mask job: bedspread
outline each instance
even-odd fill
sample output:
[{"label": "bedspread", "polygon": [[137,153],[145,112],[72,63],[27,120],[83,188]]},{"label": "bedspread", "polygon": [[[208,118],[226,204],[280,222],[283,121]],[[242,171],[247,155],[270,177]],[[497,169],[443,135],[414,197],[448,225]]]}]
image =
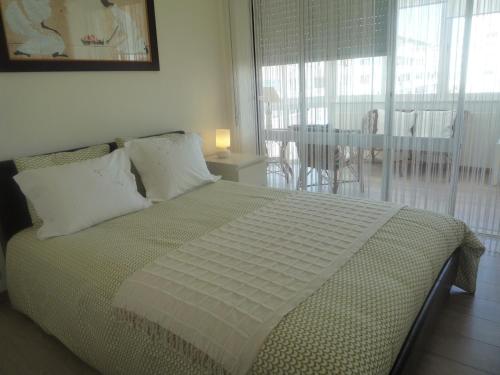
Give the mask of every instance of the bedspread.
[{"label": "bedspread", "polygon": [[182,351],[187,349],[186,345],[179,345],[174,335],[191,344],[196,350],[187,350],[186,355],[199,358],[207,356],[230,373],[242,375],[247,373],[265,339],[282,318],[313,293],[344,265],[384,223],[400,210],[401,206],[372,200],[360,200],[323,194],[294,193],[278,199],[251,213],[238,218],[204,235],[157,259],[124,281],[113,301],[118,316],[136,326],[141,325],[153,336],[170,341],[173,350]]},{"label": "bedspread", "polygon": [[[36,239],[35,229],[31,228],[16,235],[9,243],[7,257],[7,282],[13,306],[30,317],[49,333],[55,336],[82,359],[105,374],[210,374],[215,370],[173,349],[166,343],[152,338],[145,332],[115,319],[111,301],[122,282],[135,272],[160,257],[239,217],[246,215],[289,193],[221,181],[142,211],[106,222],[73,235],[42,241]],[[444,263],[456,249],[460,248],[459,267],[456,285],[473,293],[479,259],[484,249],[465,224],[450,217],[404,207],[373,235],[351,259],[315,292],[284,317],[271,332],[262,346],[250,370],[251,374],[320,374],[385,374],[389,371],[420,308]]]}]

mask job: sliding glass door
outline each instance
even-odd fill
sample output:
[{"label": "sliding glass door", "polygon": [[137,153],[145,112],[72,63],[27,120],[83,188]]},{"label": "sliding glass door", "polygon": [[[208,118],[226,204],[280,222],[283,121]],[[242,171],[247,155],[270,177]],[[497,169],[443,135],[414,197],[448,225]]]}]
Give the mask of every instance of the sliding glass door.
[{"label": "sliding glass door", "polygon": [[[500,235],[500,68],[500,1],[496,0],[484,1],[474,1],[470,23],[470,41],[468,50],[467,81],[464,87],[465,95],[465,110],[468,115],[464,124],[462,145],[460,159],[460,172],[457,177],[455,215],[465,221],[475,230],[481,233]],[[466,14],[454,14],[453,27],[459,39],[461,30],[467,19]],[[454,87],[451,81],[448,88],[453,91]],[[460,50],[453,42],[452,48]]]},{"label": "sliding glass door", "polygon": [[[394,131],[389,139],[391,152],[390,165],[387,166],[390,181],[388,196],[391,200],[419,208],[428,209],[444,213],[450,213],[452,209],[450,197],[455,193],[451,183],[460,145],[459,135],[463,119],[463,104],[460,100],[460,85],[463,62],[461,52],[464,40],[463,23],[457,28],[453,28],[452,8],[465,12],[466,0],[441,1],[419,0],[408,1],[399,0],[397,4],[397,25],[395,51],[394,90],[392,127]],[[449,81],[456,83],[450,88]]]},{"label": "sliding glass door", "polygon": [[268,157],[268,181],[270,186],[343,194],[395,201],[421,208],[457,215],[479,231],[497,234],[500,228],[498,175],[500,171],[500,60],[500,0],[253,0],[253,6],[259,129],[261,149]]},{"label": "sliding glass door", "polygon": [[[261,149],[267,154],[269,162],[269,184],[273,186],[380,198],[383,142],[381,137],[375,150],[370,132],[373,125],[372,112],[374,99],[383,102],[385,97],[385,62],[387,58],[386,30],[387,4],[385,0],[338,2],[324,0],[308,1],[254,0],[254,21],[258,87]],[[369,162],[368,155],[373,155],[373,163]]]}]

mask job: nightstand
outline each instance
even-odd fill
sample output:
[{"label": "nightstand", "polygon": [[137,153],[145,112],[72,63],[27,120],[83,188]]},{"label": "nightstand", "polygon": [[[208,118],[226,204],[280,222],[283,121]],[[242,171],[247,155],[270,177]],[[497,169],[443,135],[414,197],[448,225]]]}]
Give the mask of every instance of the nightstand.
[{"label": "nightstand", "polygon": [[232,153],[228,158],[218,158],[217,155],[213,155],[206,158],[206,161],[208,168],[212,174],[221,176],[225,180],[260,186],[267,186],[267,162],[265,157],[252,154],[246,154]]}]

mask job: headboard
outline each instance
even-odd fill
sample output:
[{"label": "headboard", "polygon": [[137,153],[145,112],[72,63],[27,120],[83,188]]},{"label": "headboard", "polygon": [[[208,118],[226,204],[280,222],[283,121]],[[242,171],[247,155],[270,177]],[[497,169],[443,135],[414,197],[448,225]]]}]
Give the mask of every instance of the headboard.
[{"label": "headboard", "polygon": [[[0,161],[0,245],[5,252],[7,243],[14,235],[22,230],[32,226],[31,218],[28,210],[26,198],[13,178],[18,172],[13,160]],[[110,152],[114,151],[117,147],[116,142],[109,143],[110,148]],[[185,134],[185,131],[173,131],[168,134]],[[60,152],[74,152],[85,147],[80,148],[67,151],[57,151]],[[159,135],[150,135],[154,137]]]}]

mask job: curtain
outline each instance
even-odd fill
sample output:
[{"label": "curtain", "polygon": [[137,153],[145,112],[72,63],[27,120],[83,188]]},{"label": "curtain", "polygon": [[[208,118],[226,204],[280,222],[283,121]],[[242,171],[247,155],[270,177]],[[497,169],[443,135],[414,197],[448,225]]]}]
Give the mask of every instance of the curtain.
[{"label": "curtain", "polygon": [[[467,81],[465,87],[465,109],[471,116],[470,121],[466,121],[463,135],[462,150],[460,162],[460,172],[457,179],[457,198],[455,210],[455,215],[466,222],[479,233],[499,235],[500,231],[500,53],[499,49],[500,41],[500,0],[475,0],[471,20],[467,67]],[[461,28],[465,21],[466,15],[462,13],[454,19],[453,28],[458,29],[457,33],[461,33]]]},{"label": "curtain", "polygon": [[233,101],[235,109],[235,122],[233,132],[231,150],[243,153],[254,154],[258,149],[255,141],[258,137],[257,116],[257,107],[254,54],[252,16],[252,9],[250,1],[233,0],[227,0],[227,17],[230,39],[229,43],[231,51],[233,78],[232,83],[234,91]]},{"label": "curtain", "polygon": [[396,51],[395,88],[394,107],[416,111],[416,120],[412,137],[391,137],[392,163],[390,173],[390,199],[412,206],[452,214],[468,223],[473,229],[481,233],[500,234],[500,190],[495,179],[499,171],[494,158],[500,135],[500,53],[496,52],[500,43],[500,0],[452,1],[399,1]]},{"label": "curtain", "polygon": [[465,13],[466,0],[435,1],[425,0],[402,0],[398,1],[396,44],[395,51],[394,108],[406,111],[410,117],[405,125],[393,118],[394,127],[404,127],[402,136],[393,133],[389,138],[391,154],[389,167],[390,171],[389,196],[391,200],[407,204],[411,206],[446,213],[450,213],[453,187],[450,182],[454,171],[458,147],[457,140],[464,118],[463,102],[460,107],[459,96],[463,61],[461,52],[464,38],[464,24],[453,27],[453,18],[450,13]]},{"label": "curtain", "polygon": [[477,231],[490,234],[500,233],[500,143],[500,0],[253,0],[257,103],[257,113],[261,150],[268,155],[268,181],[271,187],[321,191],[395,201],[411,206],[454,215],[464,220]]},{"label": "curtain", "polygon": [[[370,112],[374,107],[374,100],[385,102],[386,84],[384,78],[388,51],[387,34],[388,0],[254,0],[255,48],[261,148],[269,157],[269,178],[271,186],[317,191],[324,191],[380,198],[380,181],[371,180],[372,164],[363,162],[374,146],[369,130],[371,126]],[[380,136],[377,152],[384,146]]]}]

